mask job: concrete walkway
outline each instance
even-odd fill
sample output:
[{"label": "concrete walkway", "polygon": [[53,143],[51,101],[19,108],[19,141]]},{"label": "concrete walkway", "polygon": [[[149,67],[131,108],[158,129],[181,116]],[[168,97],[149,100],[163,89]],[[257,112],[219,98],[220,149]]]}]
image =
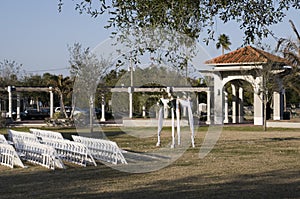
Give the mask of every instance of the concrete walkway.
[{"label": "concrete walkway", "polygon": [[267,127],[270,128],[270,127],[273,128],[299,128],[300,130],[300,122],[286,121],[267,121]]}]

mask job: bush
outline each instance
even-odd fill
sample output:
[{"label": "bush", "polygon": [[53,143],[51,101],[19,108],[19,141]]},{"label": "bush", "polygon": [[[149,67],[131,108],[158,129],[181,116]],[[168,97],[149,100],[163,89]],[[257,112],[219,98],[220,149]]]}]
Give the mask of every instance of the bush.
[{"label": "bush", "polygon": [[65,115],[63,113],[59,112],[55,112],[53,115],[53,119],[61,119],[65,118]]}]

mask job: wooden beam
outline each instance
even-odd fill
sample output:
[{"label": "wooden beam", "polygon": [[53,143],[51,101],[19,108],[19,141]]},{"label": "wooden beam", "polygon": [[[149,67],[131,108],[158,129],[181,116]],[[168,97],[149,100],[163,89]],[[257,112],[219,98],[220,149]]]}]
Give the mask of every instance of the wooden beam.
[{"label": "wooden beam", "polygon": [[[13,87],[16,89],[13,91],[20,92],[48,92],[52,90],[54,90],[49,88],[50,87],[28,87],[18,86]],[[0,91],[4,92],[6,91],[7,93],[7,87],[2,88],[4,87],[0,88]]]}]

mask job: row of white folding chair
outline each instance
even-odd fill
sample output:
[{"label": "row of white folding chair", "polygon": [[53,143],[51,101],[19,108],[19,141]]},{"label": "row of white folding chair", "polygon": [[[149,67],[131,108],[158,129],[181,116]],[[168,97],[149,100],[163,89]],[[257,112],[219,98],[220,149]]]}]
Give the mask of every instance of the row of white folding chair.
[{"label": "row of white folding chair", "polygon": [[35,135],[39,138],[46,137],[46,138],[57,139],[64,139],[61,133],[52,131],[38,129],[34,129],[32,128],[28,130],[30,131],[30,132]]},{"label": "row of white folding chair", "polygon": [[51,139],[49,138],[43,137],[42,139],[42,143],[51,146],[56,149],[57,153],[58,153],[59,157],[65,161],[73,163],[84,167],[88,164],[93,164],[91,165],[97,166],[97,165],[94,159],[89,152],[86,146],[82,144],[68,140]]},{"label": "row of white folding chair", "polygon": [[15,140],[20,140],[32,142],[36,142],[39,143],[39,140],[37,136],[33,134],[25,132],[17,131],[9,129],[8,128],[8,132],[9,140],[13,142],[14,144],[15,142]]},{"label": "row of white folding chair", "polygon": [[72,135],[72,139],[76,142],[82,143],[82,144],[86,145],[95,159],[105,161],[111,163],[116,164],[119,162],[123,164],[127,164],[127,162],[124,157],[121,150],[115,142],[107,140],[94,138],[84,137],[80,136]]},{"label": "row of white folding chair", "polygon": [[25,167],[14,148],[14,147],[6,143],[0,143],[0,164],[8,167],[13,168],[15,165],[23,168]]},{"label": "row of white folding chair", "polygon": [[58,156],[56,150],[52,147],[37,142],[27,141],[29,140],[16,139],[15,137],[14,141],[14,145],[16,149],[17,152],[19,153],[20,157],[24,158],[25,160],[35,164],[38,164],[45,167],[49,169],[61,168],[65,168],[64,164]]},{"label": "row of white folding chair", "polygon": [[[46,167],[46,168],[50,168],[49,164],[50,164],[52,160],[51,159],[53,158],[51,153],[50,151],[50,156],[48,159],[49,153],[47,156],[47,153],[43,154],[45,159],[39,158],[40,157],[44,157],[40,155],[41,151],[44,151],[48,148],[44,149],[44,148],[49,146],[44,147],[39,145],[40,141],[36,135],[26,132],[16,131],[9,129],[8,132],[10,140],[12,141],[16,148],[19,153],[18,149],[19,150],[21,150],[23,154],[26,153],[26,150],[30,150],[28,152],[28,156],[23,156],[24,159],[30,162],[42,165]],[[57,167],[60,168],[64,168],[64,166],[61,162],[61,160],[57,157],[56,156]],[[35,148],[31,148],[30,146],[31,142],[33,147]],[[17,146],[20,148],[17,148],[16,144],[20,144]],[[55,151],[55,149],[51,149],[51,151]],[[51,161],[50,162],[48,165],[47,161]],[[43,164],[45,163],[46,165]]]}]

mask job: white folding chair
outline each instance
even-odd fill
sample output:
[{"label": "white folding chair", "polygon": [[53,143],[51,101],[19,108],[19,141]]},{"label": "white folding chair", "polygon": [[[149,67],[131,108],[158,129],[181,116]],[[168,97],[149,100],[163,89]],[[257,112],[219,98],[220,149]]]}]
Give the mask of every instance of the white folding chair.
[{"label": "white folding chair", "polygon": [[94,159],[90,153],[89,154],[88,148],[84,145],[80,143],[74,142],[69,140],[65,140],[53,139],[43,137],[42,139],[42,143],[51,146],[56,149],[56,150],[58,154],[61,158],[63,160],[75,164],[86,167],[88,165],[86,164],[91,164],[95,166],[97,166],[97,165]]},{"label": "white folding chair", "polygon": [[87,146],[87,147],[90,151],[92,155],[95,159],[100,160],[111,163],[116,164],[119,162],[123,164],[127,164],[127,162],[124,157],[122,153],[122,151],[115,142],[107,140],[94,138],[90,138],[81,136],[72,135],[73,141],[81,143]]},{"label": "white folding chair", "polygon": [[36,142],[39,143],[39,140],[37,136],[28,132],[15,131],[15,130],[8,129],[7,132],[8,130],[9,140],[12,141],[14,144],[15,142],[15,140],[20,140],[32,142]]},{"label": "white folding chair", "polygon": [[6,143],[7,144],[8,143],[4,135],[2,134],[0,134],[0,143]]},{"label": "white folding chair", "polygon": [[30,132],[35,135],[39,138],[46,137],[46,138],[57,139],[64,139],[61,133],[53,131],[46,130],[34,129],[32,128],[28,130],[30,131]]},{"label": "white folding chair", "polygon": [[6,166],[11,167],[9,168],[14,168],[14,166],[18,166],[23,168],[25,167],[24,165],[17,154],[14,148],[10,145],[6,143],[0,143],[0,164]]},{"label": "white folding chair", "polygon": [[47,168],[50,169],[54,170],[56,167],[64,169],[65,167],[63,163],[59,157],[58,156],[55,149],[53,147],[42,144],[37,142],[33,142],[26,140],[19,139],[15,138],[14,140],[14,144],[17,152],[20,154],[23,159],[34,164],[37,164]]}]

